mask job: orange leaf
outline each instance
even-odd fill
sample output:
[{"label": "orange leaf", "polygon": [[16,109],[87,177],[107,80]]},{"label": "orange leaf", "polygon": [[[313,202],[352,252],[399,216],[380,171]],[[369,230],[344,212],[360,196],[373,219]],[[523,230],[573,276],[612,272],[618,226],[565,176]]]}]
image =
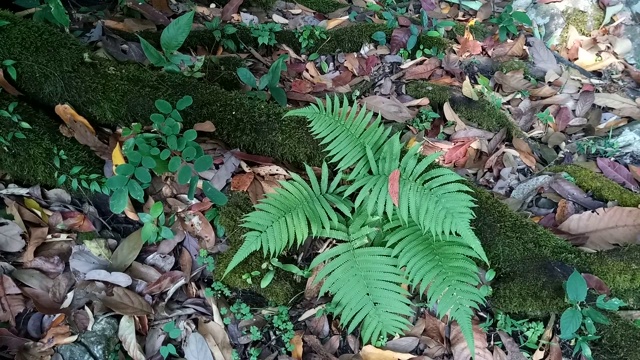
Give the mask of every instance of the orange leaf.
[{"label": "orange leaf", "polygon": [[302,359],[303,351],[303,343],[302,339],[300,335],[296,335],[290,340],[290,344],[294,346],[294,347],[291,353],[291,357],[296,360],[300,360]]},{"label": "orange leaf", "polygon": [[96,134],[94,129],[87,120],[76,112],[70,105],[66,104],[58,104],[55,108],[56,113],[68,126],[71,118],[72,119],[86,126],[89,131],[94,135]]},{"label": "orange leaf", "polygon": [[445,153],[444,158],[444,164],[447,165],[461,166],[465,164],[467,159],[467,151],[469,147],[476,139],[468,141],[462,142],[455,145]]},{"label": "orange leaf", "polygon": [[394,170],[390,173],[389,178],[388,190],[391,197],[392,201],[396,207],[398,206],[399,202],[399,183],[400,173],[399,169]]}]

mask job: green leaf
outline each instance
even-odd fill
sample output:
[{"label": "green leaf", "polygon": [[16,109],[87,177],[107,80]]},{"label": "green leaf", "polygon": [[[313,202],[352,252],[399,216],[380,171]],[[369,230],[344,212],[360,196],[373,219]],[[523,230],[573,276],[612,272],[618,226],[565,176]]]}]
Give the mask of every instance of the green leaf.
[{"label": "green leaf", "polygon": [[194,169],[198,172],[202,172],[208,170],[212,167],[213,163],[213,158],[209,155],[201,155],[194,163]]},{"label": "green leaf", "polygon": [[280,106],[286,107],[287,105],[287,99],[285,91],[282,88],[276,87],[272,88],[270,88],[270,92],[272,96]]},{"label": "green leaf", "polygon": [[179,168],[182,163],[182,159],[179,156],[175,156],[171,158],[168,164],[168,170],[171,172],[176,172]]},{"label": "green leaf", "polygon": [[168,62],[164,55],[156,49],[146,40],[138,35],[141,45],[143,51],[145,55],[150,62],[152,64],[156,66],[164,66]]},{"label": "green leaf", "polygon": [[532,26],[532,21],[528,15],[524,12],[516,11],[512,13],[512,17],[517,21],[518,21],[523,24],[530,26]]},{"label": "green leaf", "polygon": [[168,149],[164,149],[160,154],[160,159],[163,160],[164,160],[168,159],[171,154],[171,151]]},{"label": "green leaf", "polygon": [[169,227],[163,226],[162,225],[160,235],[165,239],[171,239],[174,237],[174,233],[173,232]]},{"label": "green leaf", "polygon": [[578,271],[574,270],[574,272],[570,276],[566,284],[566,290],[567,296],[570,302],[574,304],[585,301],[588,289],[586,281]]},{"label": "green leaf", "polygon": [[[156,162],[152,157],[146,156],[142,158],[142,165],[147,168],[150,169],[152,169],[156,167]],[[159,151],[157,148],[154,148],[155,149]],[[153,153],[153,148],[152,150]]]},{"label": "green leaf", "polygon": [[171,105],[168,101],[161,99],[159,99],[155,101],[155,106],[158,110],[159,111],[164,114],[170,114],[173,109]]},{"label": "green leaf", "polygon": [[150,115],[150,118],[153,123],[160,124],[164,122],[165,120],[165,116],[161,114],[157,113],[155,113]]},{"label": "green leaf", "polygon": [[386,36],[385,32],[381,31],[377,31],[372,34],[372,39],[376,41],[381,45],[385,45],[386,43]]},{"label": "green leaf", "polygon": [[195,12],[191,10],[190,12],[179,17],[171,22],[164,30],[161,35],[160,43],[162,48],[165,53],[172,53],[178,50],[182,45],[191,31],[191,29]]},{"label": "green leaf", "polygon": [[126,207],[128,203],[128,192],[127,188],[119,188],[114,191],[110,198],[110,210],[115,214],[119,214],[123,212]]},{"label": "green leaf", "polygon": [[188,199],[191,200],[194,198],[195,192],[197,188],[197,185],[199,180],[199,176],[197,175],[193,175],[190,180],[189,185],[188,195]]},{"label": "green leaf", "polygon": [[144,223],[151,222],[155,221],[155,218],[150,215],[151,214],[145,213],[138,213],[138,216],[141,222]]},{"label": "green leaf", "polygon": [[106,184],[110,189],[114,190],[122,188],[126,185],[129,180],[129,178],[125,176],[121,175],[116,175],[111,177],[107,180]]},{"label": "green leaf", "polygon": [[70,20],[65,8],[64,7],[61,2],[61,0],[46,0],[51,9],[51,13],[58,24],[63,26],[65,28],[69,28]]},{"label": "green leaf", "polygon": [[127,185],[130,196],[136,200],[142,203],[144,203],[144,191],[138,182],[134,180],[130,180]]},{"label": "green leaf", "polygon": [[158,231],[158,229],[156,225],[151,222],[146,222],[142,228],[141,235],[142,240],[146,243],[154,243],[156,239]]},{"label": "green leaf", "polygon": [[179,170],[177,175],[177,179],[178,184],[183,185],[187,184],[191,178],[192,174],[192,170],[191,167],[186,164],[184,164]]},{"label": "green leaf", "polygon": [[208,182],[203,182],[202,190],[207,198],[214,204],[219,206],[223,206],[227,203],[228,199],[225,194],[220,191],[214,187]]},{"label": "green leaf", "polygon": [[150,183],[152,179],[152,178],[149,171],[150,170],[143,167],[137,167],[135,171],[135,176],[138,180],[144,184]]},{"label": "green leaf", "polygon": [[69,174],[71,175],[75,175],[79,173],[82,170],[83,166],[75,166],[70,170]]},{"label": "green leaf", "polygon": [[241,81],[253,89],[257,89],[256,79],[249,69],[245,68],[237,68],[236,72]]},{"label": "green leaf", "polygon": [[150,209],[149,214],[154,218],[158,218],[163,212],[164,211],[162,202],[158,201],[159,202],[155,202]]},{"label": "green leaf", "polygon": [[192,141],[196,139],[197,137],[197,131],[193,129],[189,129],[184,132],[183,137],[188,141]]},{"label": "green leaf", "polygon": [[406,47],[408,51],[410,51],[415,47],[418,38],[417,35],[411,35],[408,40],[407,43]]},{"label": "green leaf", "polygon": [[133,174],[135,170],[135,166],[131,165],[132,164],[124,163],[126,164],[121,164],[116,167],[116,174],[118,175],[129,176]]},{"label": "green leaf", "polygon": [[261,288],[265,288],[266,287],[271,283],[273,279],[275,274],[275,270],[269,270],[261,280],[260,284]]},{"label": "green leaf", "polygon": [[589,318],[595,322],[601,324],[608,325],[610,324],[610,320],[601,312],[595,309],[590,307],[587,307],[581,310],[584,316]]},{"label": "green leaf", "polygon": [[17,72],[14,66],[8,66],[7,69],[7,71],[12,79],[15,80],[17,80]]},{"label": "green leaf", "polygon": [[628,305],[625,302],[617,298],[613,298],[608,301],[605,301],[605,295],[599,295],[596,301],[596,306],[601,309],[612,311],[618,311],[620,307]]},{"label": "green leaf", "polygon": [[576,331],[580,328],[583,318],[582,313],[576,307],[572,307],[565,310],[561,316],[560,323],[560,333],[562,339],[570,339],[575,337]]},{"label": "green leaf", "polygon": [[188,107],[188,106],[192,105],[193,101],[193,99],[192,97],[187,95],[182,98],[177,102],[176,107],[177,110],[181,111]]}]

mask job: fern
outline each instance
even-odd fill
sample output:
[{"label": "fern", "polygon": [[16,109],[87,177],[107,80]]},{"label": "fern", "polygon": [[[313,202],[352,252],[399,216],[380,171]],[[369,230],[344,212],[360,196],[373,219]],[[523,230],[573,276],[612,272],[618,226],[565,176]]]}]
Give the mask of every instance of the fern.
[{"label": "fern", "polygon": [[[305,108],[291,111],[286,116],[303,116],[309,119],[311,132],[326,147],[328,160],[340,171],[350,172],[344,181],[340,172],[329,185],[329,168],[323,164],[320,182],[307,166],[309,184],[297,175],[255,206],[256,210],[245,216],[243,226],[249,230],[245,235],[245,242],[233,258],[225,274],[251,253],[262,249],[264,256],[274,257],[294,246],[298,246],[309,237],[327,237],[342,242],[317,256],[310,266],[326,265],[316,275],[316,282],[324,280],[321,292],[333,293],[332,305],[341,322],[351,333],[360,324],[363,341],[368,342],[404,331],[409,324],[405,317],[412,314],[408,293],[400,284],[407,283],[421,294],[426,293],[428,304],[437,306],[439,316],[449,315],[450,319],[457,321],[470,347],[474,346],[471,319],[475,310],[484,302],[485,288],[478,288],[479,280],[475,258],[487,262],[486,256],[471,227],[474,202],[469,189],[453,171],[432,165],[439,154],[421,157],[418,145],[405,152],[398,135],[390,136],[390,130],[368,110],[351,107],[345,99],[341,104],[337,97]],[[399,192],[397,207],[389,193],[390,175],[395,172],[399,173]],[[342,180],[346,185],[338,186]]]}]

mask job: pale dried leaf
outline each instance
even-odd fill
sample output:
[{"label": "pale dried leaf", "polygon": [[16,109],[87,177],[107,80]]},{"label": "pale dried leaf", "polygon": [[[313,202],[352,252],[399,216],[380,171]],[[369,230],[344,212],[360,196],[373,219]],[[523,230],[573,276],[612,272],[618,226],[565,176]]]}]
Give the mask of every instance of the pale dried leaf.
[{"label": "pale dried leaf", "polygon": [[445,117],[448,121],[455,122],[455,131],[460,131],[466,129],[466,125],[459,117],[452,108],[449,102],[446,102],[443,107],[443,110]]},{"label": "pale dried leaf", "polygon": [[15,222],[1,218],[0,219],[0,251],[9,252],[17,252],[22,250],[25,246],[25,242],[22,236],[23,231]]},{"label": "pale dried leaf", "polygon": [[85,280],[91,280],[107,282],[124,287],[128,287],[132,283],[132,279],[129,275],[119,272],[110,272],[100,269],[96,269],[98,270],[93,270],[85,274]]},{"label": "pale dried leaf", "polygon": [[212,353],[205,339],[201,334],[197,332],[192,332],[189,336],[183,349],[184,351],[186,360],[214,360]]},{"label": "pale dried leaf", "polygon": [[134,292],[124,288],[117,287],[113,289],[113,296],[103,296],[101,299],[104,305],[121,315],[132,315],[130,316],[147,315],[152,314],[153,310],[148,302],[139,295]]},{"label": "pale dried leaf", "polygon": [[[454,322],[451,327],[450,340],[451,338],[451,349],[453,353],[453,360],[467,360],[471,358],[472,354],[458,324]],[[477,324],[473,324],[473,335],[475,346],[475,360],[493,360],[493,355],[487,348],[488,344],[486,338],[486,334]]]},{"label": "pale dried leaf", "polygon": [[124,349],[133,360],[145,360],[146,358],[143,352],[141,346],[137,342],[135,328],[135,322],[133,317],[125,315],[121,318],[118,333],[118,337],[120,340]]},{"label": "pale dried leaf", "polygon": [[388,98],[377,95],[373,95],[360,100],[360,104],[365,104],[366,108],[381,115],[385,119],[402,123],[412,119],[415,117],[415,112],[408,109],[406,105],[403,104],[394,97]]},{"label": "pale dried leaf", "polygon": [[407,353],[400,353],[388,350],[379,349],[371,345],[367,345],[362,348],[359,354],[363,360],[406,360],[410,359],[414,357],[414,355]]},{"label": "pale dried leaf", "polygon": [[589,249],[596,250],[605,250],[612,249],[618,246],[630,244],[639,244],[638,237],[640,233],[640,208],[621,207],[617,206],[610,208],[600,208],[593,211],[589,211],[574,215],[570,217],[561,224],[558,229],[571,234],[584,236],[588,239],[583,246]]}]

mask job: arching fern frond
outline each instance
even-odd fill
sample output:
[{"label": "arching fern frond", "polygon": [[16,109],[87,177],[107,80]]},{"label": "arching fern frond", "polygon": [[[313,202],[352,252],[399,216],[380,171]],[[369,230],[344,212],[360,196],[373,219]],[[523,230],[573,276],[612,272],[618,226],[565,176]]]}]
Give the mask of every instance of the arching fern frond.
[{"label": "arching fern frond", "polygon": [[322,140],[320,145],[324,145],[331,163],[337,163],[336,168],[341,171],[351,167],[355,165],[350,178],[354,178],[360,173],[368,171],[368,164],[366,152],[368,146],[374,154],[378,152],[388,139],[391,129],[383,127],[380,116],[373,118],[374,113],[363,108],[351,107],[345,97],[341,105],[338,95],[333,98],[326,96],[326,105],[319,99],[317,103],[306,107],[290,111],[284,116],[299,116],[306,117],[310,122],[310,129],[314,137]]},{"label": "arching fern frond", "polygon": [[[434,236],[460,235],[469,243],[483,260],[487,260],[479,242],[471,230],[470,222],[474,215],[472,210],[474,203],[472,196],[468,194],[471,190],[461,182],[462,178],[447,168],[435,168],[429,169],[438,154],[420,158],[419,146],[414,146],[400,159],[402,146],[398,134],[389,139],[380,152],[377,160],[370,154],[369,159],[371,170],[369,174],[363,174],[349,186],[345,192],[346,196],[358,192],[355,202],[357,208],[364,205],[369,213],[381,216],[385,214],[390,220],[395,213],[405,224],[411,220],[418,225],[421,233],[429,232]],[[395,206],[389,192],[389,177],[395,170],[399,171],[399,192],[398,207]]]},{"label": "arching fern frond", "polygon": [[448,313],[451,319],[457,321],[470,348],[474,347],[472,324],[473,309],[479,309],[479,305],[484,303],[484,294],[478,287],[480,280],[478,276],[478,269],[472,258],[478,258],[477,252],[460,237],[451,236],[436,239],[429,233],[424,234],[420,231],[420,227],[411,220],[407,226],[397,220],[384,227],[387,234],[387,246],[393,249],[393,256],[397,256],[399,265],[405,268],[405,274],[410,285],[416,289],[422,294],[427,290],[427,299],[431,307],[437,303],[438,316],[441,317]]},{"label": "arching fern frond", "polygon": [[332,231],[336,237],[347,241],[317,256],[310,266],[314,267],[327,260],[326,264],[316,275],[316,280],[325,279],[320,293],[331,292],[333,296],[334,313],[340,316],[341,323],[351,333],[360,323],[362,339],[365,343],[376,340],[381,336],[403,332],[410,325],[405,317],[411,314],[410,302],[407,297],[409,293],[400,286],[405,280],[398,266],[397,259],[392,256],[392,250],[384,247],[362,247],[370,243],[369,236],[379,230],[365,225],[366,221],[357,224],[363,217],[367,218],[368,214],[360,213],[349,226],[337,223]]},{"label": "arching fern frond", "polygon": [[297,174],[291,173],[292,180],[279,182],[282,187],[276,188],[274,193],[267,193],[265,198],[255,205],[255,210],[244,217],[242,226],[250,230],[244,236],[244,243],[234,256],[225,271],[225,275],[253,252],[262,249],[264,256],[277,256],[295,244],[299,245],[309,237],[319,234],[322,229],[330,229],[332,223],[338,223],[338,214],[334,207],[347,214],[351,213],[352,203],[342,197],[341,190],[338,186],[341,178],[339,173],[329,185],[329,171],[325,162],[322,167],[321,180],[318,180],[310,167],[306,165],[306,171],[310,179],[309,184]]}]

